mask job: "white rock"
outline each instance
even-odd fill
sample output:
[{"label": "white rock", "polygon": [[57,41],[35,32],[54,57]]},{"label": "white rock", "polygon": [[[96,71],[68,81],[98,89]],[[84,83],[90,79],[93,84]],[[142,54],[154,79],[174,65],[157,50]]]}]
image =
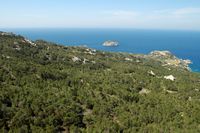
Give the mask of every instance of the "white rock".
[{"label": "white rock", "polygon": [[180,112],[181,117],[184,117],[184,112]]},{"label": "white rock", "polygon": [[139,93],[140,94],[147,94],[151,92],[150,90],[146,89],[143,88]]},{"label": "white rock", "polygon": [[8,59],[12,58],[10,56],[6,56],[7,60]]},{"label": "white rock", "polygon": [[14,45],[18,45],[19,43],[18,42],[14,42]]},{"label": "white rock", "polygon": [[86,51],[87,52],[83,52],[90,55],[96,55],[96,50],[91,49],[87,48]]},{"label": "white rock", "polygon": [[85,63],[89,61],[89,60],[84,58],[83,63],[83,64],[87,64]]},{"label": "white rock", "polygon": [[168,75],[170,76],[164,76],[164,78],[168,80],[175,81],[176,78],[172,75]]},{"label": "white rock", "polygon": [[74,62],[81,61],[81,59],[75,56],[72,58],[73,63]]},{"label": "white rock", "polygon": [[26,42],[33,46],[36,46],[36,44],[27,39],[25,39]]},{"label": "white rock", "polygon": [[172,56],[172,53],[168,51],[152,51],[150,54],[150,55],[155,56]]},{"label": "white rock", "polygon": [[188,101],[192,101],[192,97],[190,97],[189,96]]},{"label": "white rock", "polygon": [[136,63],[140,63],[140,60],[136,60]]},{"label": "white rock", "polygon": [[156,75],[152,70],[148,72],[150,75],[155,76]]},{"label": "white rock", "polygon": [[125,58],[126,61],[133,61],[133,60],[129,58]]},{"label": "white rock", "polygon": [[92,51],[89,51],[88,54],[93,55],[97,54],[92,52]]},{"label": "white rock", "polygon": [[91,50],[88,48],[85,50],[88,52]]},{"label": "white rock", "polygon": [[13,33],[9,32],[0,32],[1,35],[4,36],[10,36],[15,35]]},{"label": "white rock", "polygon": [[110,68],[106,69],[108,71],[112,71],[112,69],[108,69]]},{"label": "white rock", "polygon": [[16,50],[20,51],[21,49],[22,48],[19,47],[15,48]]},{"label": "white rock", "polygon": [[177,91],[165,90],[167,93],[173,94],[177,93]]},{"label": "white rock", "polygon": [[96,52],[96,49],[92,49],[91,48],[92,52]]},{"label": "white rock", "polygon": [[94,64],[96,64],[96,62],[94,61],[90,61]]}]

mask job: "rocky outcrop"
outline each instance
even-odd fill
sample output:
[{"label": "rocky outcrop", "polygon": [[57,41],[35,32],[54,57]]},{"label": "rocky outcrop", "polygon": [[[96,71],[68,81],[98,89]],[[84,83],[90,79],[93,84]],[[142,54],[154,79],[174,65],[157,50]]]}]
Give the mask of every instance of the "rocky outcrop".
[{"label": "rocky outcrop", "polygon": [[167,51],[154,51],[152,52],[148,55],[146,56],[160,61],[163,63],[163,66],[170,66],[179,67],[185,69],[190,70],[189,65],[189,64],[193,63],[189,60],[186,60],[180,59],[173,55],[171,52]]},{"label": "rocky outcrop", "polygon": [[174,58],[175,56],[170,53],[172,52],[166,51],[154,51],[149,54],[149,55],[153,57],[164,58]]},{"label": "rocky outcrop", "polygon": [[176,78],[172,75],[168,75],[170,76],[164,76],[164,78],[168,80],[175,81]]},{"label": "rocky outcrop", "polygon": [[75,56],[72,58],[73,63],[74,62],[81,61],[81,59]]},{"label": "rocky outcrop", "polygon": [[38,46],[36,44],[31,41],[27,39],[24,39],[24,43],[25,42],[33,46]]},{"label": "rocky outcrop", "polygon": [[84,53],[91,55],[96,55],[96,50],[94,49],[87,48],[85,52]]}]

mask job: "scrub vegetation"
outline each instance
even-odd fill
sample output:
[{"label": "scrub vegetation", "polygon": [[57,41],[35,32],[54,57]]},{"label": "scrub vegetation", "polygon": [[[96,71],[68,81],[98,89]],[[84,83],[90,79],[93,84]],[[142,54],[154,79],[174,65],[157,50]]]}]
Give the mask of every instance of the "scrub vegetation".
[{"label": "scrub vegetation", "polygon": [[[144,133],[151,132],[166,133],[182,132],[189,133],[200,132],[200,74],[191,72],[180,67],[167,66],[163,66],[161,61],[141,55],[124,53],[115,53],[98,51],[85,47],[71,47],[59,45],[40,40],[32,42],[21,36],[2,32],[0,36],[0,132],[18,133],[67,132],[99,133],[103,132],[110,133],[123,132],[127,133],[132,132],[139,132]],[[169,75],[173,75],[174,80],[163,78]]]}]

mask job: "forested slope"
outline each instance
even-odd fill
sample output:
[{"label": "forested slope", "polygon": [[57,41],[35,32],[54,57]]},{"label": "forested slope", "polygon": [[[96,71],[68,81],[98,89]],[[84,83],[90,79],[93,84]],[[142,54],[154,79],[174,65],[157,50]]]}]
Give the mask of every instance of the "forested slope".
[{"label": "forested slope", "polygon": [[41,40],[32,42],[21,36],[2,32],[0,35],[0,132],[32,132],[36,133],[45,132],[98,132],[96,133],[105,132],[157,132],[159,133],[164,132],[171,133],[178,132],[182,133],[195,132],[200,132],[200,74],[191,72],[184,68],[177,66],[163,65],[162,61],[148,56],[142,55],[123,53],[114,53],[99,51],[83,47],[68,47],[47,42]]}]

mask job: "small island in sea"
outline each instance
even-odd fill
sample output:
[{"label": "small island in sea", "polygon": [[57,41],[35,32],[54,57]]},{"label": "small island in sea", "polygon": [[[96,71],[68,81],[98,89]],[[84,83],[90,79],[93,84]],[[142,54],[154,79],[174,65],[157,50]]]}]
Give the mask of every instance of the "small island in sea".
[{"label": "small island in sea", "polygon": [[109,41],[105,41],[103,44],[103,46],[111,47],[116,46],[120,45],[119,44],[119,42],[118,41],[114,41],[108,40]]}]

